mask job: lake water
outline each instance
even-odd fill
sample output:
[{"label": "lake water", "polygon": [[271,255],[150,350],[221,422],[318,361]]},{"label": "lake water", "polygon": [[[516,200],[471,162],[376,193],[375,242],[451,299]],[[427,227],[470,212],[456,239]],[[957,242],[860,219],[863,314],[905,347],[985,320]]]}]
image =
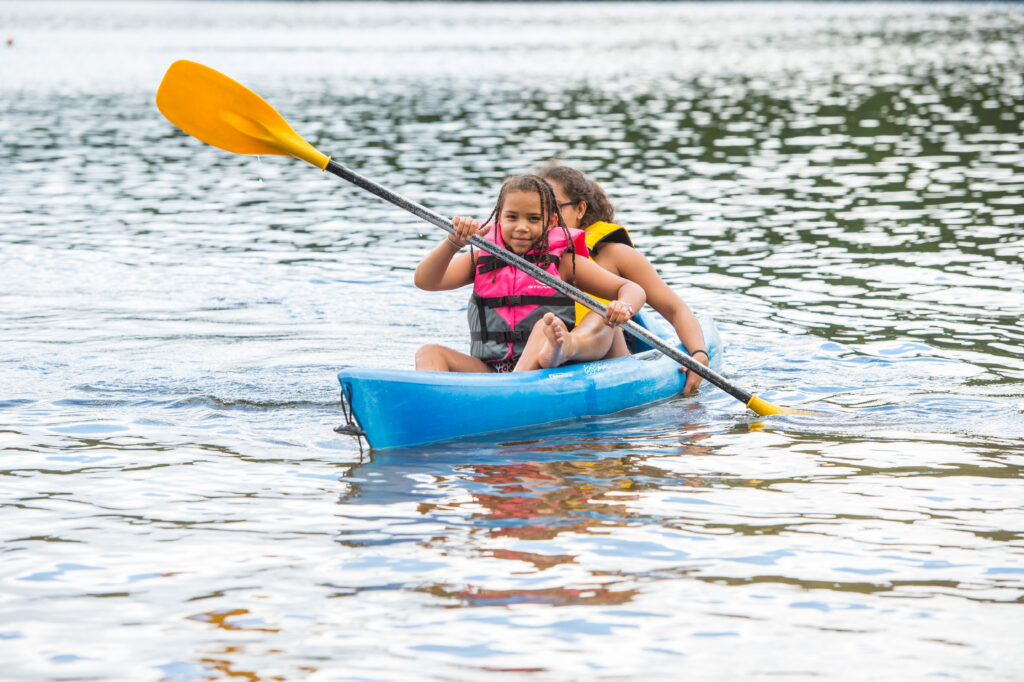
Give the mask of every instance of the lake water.
[{"label": "lake water", "polygon": [[[0,1],[0,661],[9,680],[483,680],[657,679],[1022,680],[1024,643],[1024,9],[1016,4],[467,4]],[[442,233],[360,190],[292,159],[237,157],[182,135],[155,110],[154,93],[166,67],[182,57],[211,65],[263,94],[313,145],[373,179],[444,214],[487,215],[501,179],[559,157],[603,183],[639,245],[693,309],[716,318],[727,348],[723,373],[780,405],[813,407],[824,414],[759,419],[715,387],[627,414],[402,452],[366,452],[331,429],[341,422],[335,372],[347,366],[411,368],[414,349],[428,340],[465,348],[464,291],[432,295],[411,286],[412,268]]]}]

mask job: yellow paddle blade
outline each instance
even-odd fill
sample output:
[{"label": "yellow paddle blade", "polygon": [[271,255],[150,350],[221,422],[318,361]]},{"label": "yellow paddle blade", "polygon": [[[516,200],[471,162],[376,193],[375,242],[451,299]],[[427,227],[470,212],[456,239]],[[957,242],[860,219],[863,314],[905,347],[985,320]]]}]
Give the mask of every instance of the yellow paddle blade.
[{"label": "yellow paddle blade", "polygon": [[787,413],[788,410],[775,405],[753,394],[746,406],[760,416],[764,416]]},{"label": "yellow paddle blade", "polygon": [[747,403],[746,406],[760,416],[766,416],[778,414],[803,414],[807,415],[820,414],[815,412],[790,408],[786,408],[775,405],[753,394]]},{"label": "yellow paddle blade", "polygon": [[331,158],[317,150],[294,131],[281,115],[258,95],[220,72],[198,63],[179,59],[168,68],[155,97],[158,108],[165,117],[186,133],[213,146],[235,153],[259,155],[268,154],[291,156],[308,162],[324,171]]}]

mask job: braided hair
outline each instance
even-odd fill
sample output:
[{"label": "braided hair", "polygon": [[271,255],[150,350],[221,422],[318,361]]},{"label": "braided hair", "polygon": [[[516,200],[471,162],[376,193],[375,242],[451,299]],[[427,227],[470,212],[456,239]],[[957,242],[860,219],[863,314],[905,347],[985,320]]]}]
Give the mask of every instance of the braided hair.
[{"label": "braided hair", "polygon": [[552,180],[559,183],[570,201],[576,202],[581,201],[586,201],[586,210],[579,227],[583,229],[599,221],[610,222],[614,219],[614,207],[601,187],[577,169],[553,163],[538,170],[537,174],[543,178]]},{"label": "braided hair", "polygon": [[[507,195],[511,192],[519,191],[536,193],[540,198],[541,220],[546,229],[533,247],[543,252],[542,267],[546,267],[551,263],[549,239],[551,216],[557,216],[557,229],[562,229],[566,243],[565,251],[575,255],[575,245],[559,209],[552,187],[543,177],[533,174],[526,174],[508,177],[501,186],[497,200],[491,213],[484,223],[495,222],[498,235],[500,230],[497,220],[501,214]],[[575,259],[573,259],[573,284],[575,284]]]}]

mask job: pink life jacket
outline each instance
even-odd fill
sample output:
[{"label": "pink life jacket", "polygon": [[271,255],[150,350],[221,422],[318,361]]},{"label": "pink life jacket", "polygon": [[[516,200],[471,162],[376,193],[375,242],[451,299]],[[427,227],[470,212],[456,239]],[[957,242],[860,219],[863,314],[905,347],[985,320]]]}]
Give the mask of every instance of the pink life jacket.
[{"label": "pink life jacket", "polygon": [[[477,259],[474,276],[474,291],[469,300],[468,317],[471,334],[471,354],[487,363],[518,359],[534,326],[548,311],[558,315],[570,330],[575,326],[574,301],[496,257],[483,252]],[[523,257],[560,280],[559,264],[562,254],[566,252],[588,257],[584,231],[559,227],[554,227],[548,231],[548,254],[534,248]],[[483,237],[504,247],[499,227],[494,226]]]}]

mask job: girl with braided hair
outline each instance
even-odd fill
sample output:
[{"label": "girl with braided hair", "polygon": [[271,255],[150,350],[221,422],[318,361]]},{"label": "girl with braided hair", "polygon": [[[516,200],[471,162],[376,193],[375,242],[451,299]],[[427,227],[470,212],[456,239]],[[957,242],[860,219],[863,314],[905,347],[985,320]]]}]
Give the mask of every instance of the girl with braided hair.
[{"label": "girl with braided hair", "polygon": [[[614,216],[614,208],[602,189],[578,170],[562,165],[550,165],[537,171],[552,187],[566,227],[584,230],[591,257],[601,267],[642,287],[651,306],[672,324],[681,342],[693,358],[706,366],[709,360],[700,324],[687,305],[660,277],[649,261],[633,247],[633,243],[626,229],[611,222]],[[547,342],[539,352],[538,361],[543,367],[555,367],[568,362],[579,362],[627,355],[628,350],[621,330],[608,328],[598,314],[578,305],[575,329],[552,316],[544,316]],[[699,387],[702,377],[691,371],[685,383],[684,392],[693,392]]]},{"label": "girl with braided hair", "polygon": [[566,228],[550,184],[534,174],[509,177],[502,185],[494,209],[483,225],[470,217],[453,217],[456,234],[445,238],[419,263],[414,276],[415,286],[428,291],[452,290],[473,283],[468,311],[471,333],[471,355],[433,344],[421,347],[416,354],[417,370],[467,372],[523,371],[541,368],[538,355],[547,342],[545,317],[552,316],[568,331],[575,325],[575,307],[571,299],[493,256],[474,251],[458,254],[475,233],[521,256],[564,281],[612,300],[601,322],[613,327],[623,323],[642,307],[646,299],[642,287],[608,271],[588,259],[583,232]]}]

